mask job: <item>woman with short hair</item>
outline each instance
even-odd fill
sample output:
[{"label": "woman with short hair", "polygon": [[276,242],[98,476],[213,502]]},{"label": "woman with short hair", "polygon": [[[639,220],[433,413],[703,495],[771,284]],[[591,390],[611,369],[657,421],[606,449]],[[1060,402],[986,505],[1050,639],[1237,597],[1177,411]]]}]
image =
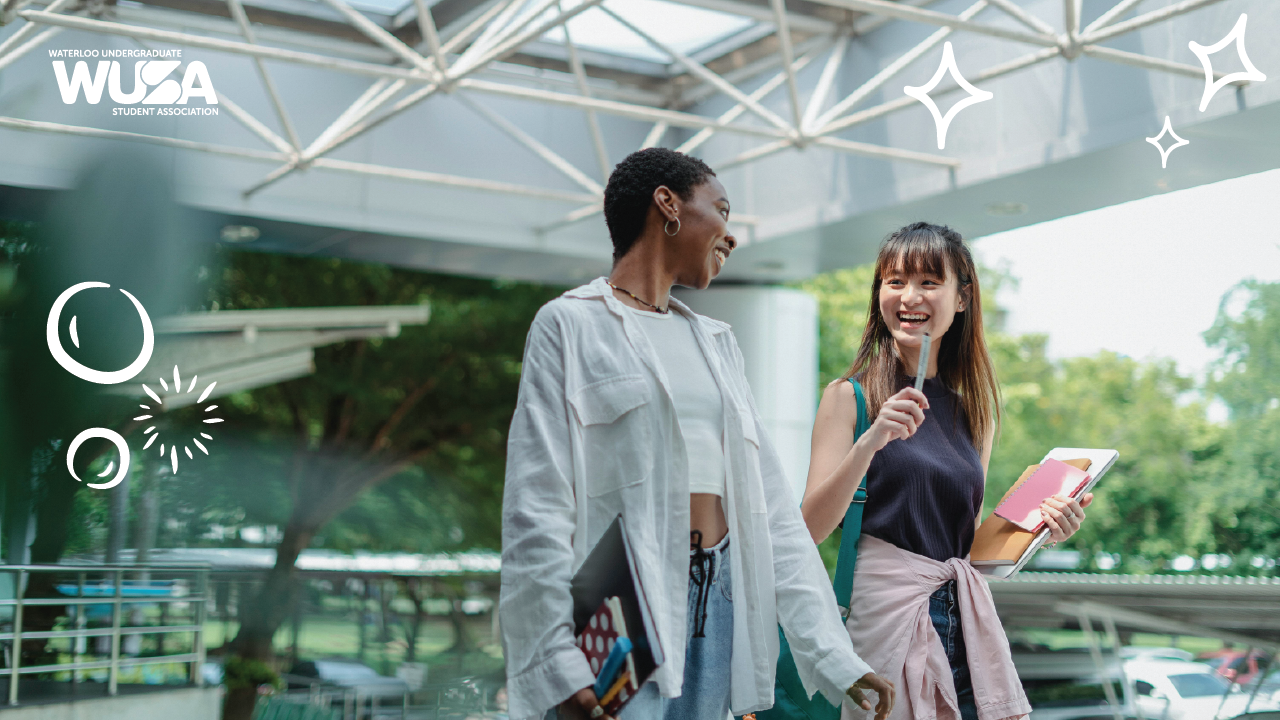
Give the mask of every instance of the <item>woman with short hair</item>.
[{"label": "woman with short hair", "polygon": [[[816,417],[803,513],[815,543],[824,540],[840,523],[864,474],[866,498],[847,628],[857,651],[895,684],[899,698],[890,720],[1007,720],[1031,712],[1011,661],[1009,646],[984,580],[967,561],[981,511],[987,469],[999,414],[999,388],[983,335],[979,281],[974,262],[960,235],[947,227],[918,222],[892,233],[882,245],[876,262],[868,319],[856,358],[844,376],[826,387]],[[1093,495],[1079,501],[1056,495],[1041,507],[1053,541],[1063,541],[1078,529]],[[855,383],[861,384],[873,423],[854,441],[857,403]],[[922,393],[914,387],[925,332],[932,339]],[[844,717],[857,717],[846,705]]]},{"label": "woman with short hair", "polygon": [[876,691],[880,720],[892,706],[892,688],[855,654],[840,621],[830,583],[754,406],[735,339],[726,324],[696,314],[669,295],[672,285],[703,289],[716,277],[738,243],[727,226],[731,207],[724,187],[705,163],[677,152],[654,147],[632,154],[616,167],[605,190],[603,211],[615,251],[612,274],[566,293],[540,309],[528,335],[517,407],[510,431],[504,500],[501,614],[511,717],[600,717],[592,669],[574,643],[570,579],[615,516],[623,515],[665,661],[620,714],[623,720],[718,720],[769,707],[773,704],[779,622],[785,631],[805,686],[838,704],[845,695],[869,710],[863,689]]}]

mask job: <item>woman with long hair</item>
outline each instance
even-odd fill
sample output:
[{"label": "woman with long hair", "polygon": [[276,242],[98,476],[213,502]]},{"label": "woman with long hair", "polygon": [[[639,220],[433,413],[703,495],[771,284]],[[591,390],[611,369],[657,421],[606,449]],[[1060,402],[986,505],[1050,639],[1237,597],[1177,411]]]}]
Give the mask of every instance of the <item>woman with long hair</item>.
[{"label": "woman with long hair", "polygon": [[[898,697],[890,720],[1006,720],[1031,711],[1012,665],[1009,647],[984,580],[967,560],[980,516],[988,464],[999,417],[999,387],[984,339],[979,280],[971,254],[958,233],[947,227],[918,222],[892,233],[883,243],[876,262],[868,317],[856,358],[845,375],[825,388],[813,432],[811,462],[802,511],[815,543],[824,540],[842,520],[864,474],[867,493],[852,596],[836,600],[850,605],[847,627],[857,652],[895,685]],[[1093,496],[1078,501],[1057,495],[1040,508],[1055,543],[1077,531]],[[872,424],[855,442],[857,403],[855,383],[861,384]],[[932,338],[922,392],[914,388],[925,332]],[[845,705],[845,718],[858,712]]]}]

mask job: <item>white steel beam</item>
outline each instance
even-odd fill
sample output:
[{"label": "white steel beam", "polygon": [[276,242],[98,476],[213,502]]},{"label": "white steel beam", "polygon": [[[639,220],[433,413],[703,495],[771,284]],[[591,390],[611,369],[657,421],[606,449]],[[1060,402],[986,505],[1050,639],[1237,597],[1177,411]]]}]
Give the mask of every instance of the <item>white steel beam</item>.
[{"label": "white steel beam", "polygon": [[257,150],[136,133],[21,119],[9,117],[0,117],[0,127],[14,130],[42,132],[84,137],[139,142],[179,149],[195,150],[215,155],[252,160],[280,162],[289,158],[286,153]]},{"label": "white steel beam", "polygon": [[[38,32],[26,42],[10,50],[6,53],[0,53],[0,71],[20,59],[31,51],[44,44],[54,36],[60,33],[63,29],[59,27],[50,27]],[[32,27],[38,27],[28,23],[20,31]]]},{"label": "white steel beam", "polygon": [[683,66],[693,74],[716,87],[746,107],[759,117],[785,133],[792,135],[798,135],[798,128],[791,126],[784,120],[752,99],[738,88],[720,76],[694,60],[654,38],[606,7],[601,6],[603,10],[639,37]]},{"label": "white steel beam", "polygon": [[1080,37],[1080,43],[1095,44],[1112,38],[1177,16],[1221,1],[1223,0],[1184,0],[1154,11],[1149,12],[1126,21],[1116,23],[1090,33],[1085,34]]},{"label": "white steel beam", "polygon": [[503,2],[497,2],[492,5],[483,13],[478,16],[468,25],[446,42],[442,48],[443,53],[449,53],[454,52],[464,44],[470,41],[475,34],[488,27],[488,24],[514,0],[507,0]]},{"label": "white steel beam", "polygon": [[1128,627],[1162,634],[1185,635],[1218,639],[1227,642],[1254,646],[1268,649],[1273,652],[1280,651],[1280,643],[1240,634],[1232,631],[1209,627],[1123,607],[1090,601],[1080,602],[1058,602],[1053,605],[1054,612],[1071,617],[1077,617],[1083,614],[1098,618],[1109,618],[1113,621]]},{"label": "white steel beam", "polygon": [[[681,4],[703,8],[748,18],[763,22],[774,23],[775,19],[772,9],[763,6],[736,0],[678,0]],[[840,31],[840,25],[831,21],[809,15],[787,12],[787,21],[792,30],[808,33],[826,35],[832,35]]]},{"label": "white steel beam", "polygon": [[454,96],[461,102],[502,131],[534,153],[589,192],[598,195],[603,195],[603,187],[580,170],[567,160],[519,128],[504,117],[471,99],[464,93],[459,93]]},{"label": "white steel beam", "polygon": [[[852,126],[864,123],[892,112],[919,104],[913,97],[904,96],[829,122],[819,130],[819,134],[826,135],[838,132]],[[1061,55],[1061,49],[1057,47],[1043,49],[988,69],[974,76],[969,82],[975,83],[993,79],[1040,63]],[[960,90],[959,86],[953,85],[946,88],[933,91],[930,96],[936,99],[941,96]]]},{"label": "white steel beam", "polygon": [[[439,89],[439,83],[432,83],[399,100],[386,114],[377,118],[356,124],[353,116],[352,124],[335,137],[322,146],[307,151],[301,156],[278,168],[242,194],[247,197],[261,190],[286,176],[295,170],[304,168],[320,155],[331,150],[378,125]],[[366,116],[377,105],[372,101],[356,111],[355,116]],[[382,91],[380,97],[388,99],[398,91],[397,83]],[[318,140],[313,146],[319,145]]]},{"label": "white steel beam", "polygon": [[[780,56],[776,53],[769,53],[736,69],[724,73],[720,76],[735,86],[752,81],[765,73],[781,67]],[[680,92],[675,101],[678,105],[687,107],[719,94],[719,89],[709,83],[699,82],[699,84],[687,90]],[[794,46],[794,52],[798,55],[805,55],[816,50],[829,48],[833,37],[824,35],[810,38]]]},{"label": "white steel beam", "polygon": [[769,0],[775,15],[776,33],[788,89],[788,97],[793,117],[793,124],[798,133],[803,135],[804,127],[802,123],[803,113],[800,102],[795,72],[792,65],[794,57],[790,30],[785,5],[785,0]]},{"label": "white steel beam", "polygon": [[587,194],[532,187],[503,182],[456,176],[423,171],[388,167],[328,158],[318,158],[312,163],[313,167],[360,175],[384,177],[423,183],[558,201],[577,204],[599,200]]},{"label": "white steel beam", "polygon": [[420,33],[427,45],[438,68],[441,72],[448,70],[448,66],[436,26],[430,9],[426,4],[425,0],[413,0],[417,11],[417,21]]},{"label": "white steel beam", "polygon": [[990,3],[1032,30],[1040,33],[1052,35],[1056,32],[1051,25],[1026,11],[1012,0],[989,0]]},{"label": "white steel beam", "polygon": [[[440,82],[432,82],[401,99],[379,117],[350,124],[347,128],[323,146],[306,152],[303,156],[280,167],[243,193],[247,197],[283,178],[295,170],[304,168],[318,156],[330,151],[394,117],[434,94],[443,87]],[[587,0],[572,10],[560,14],[554,19],[507,43],[519,43],[512,46],[512,50],[533,37],[539,36],[557,24],[566,22],[581,12],[597,4],[602,0]],[[505,45],[490,52],[485,58],[468,68],[459,59],[444,75],[450,83],[456,85],[459,79],[481,69],[489,62],[497,59],[504,49]],[[366,117],[374,109],[372,105],[356,112]],[[383,102],[394,94],[384,90]],[[449,42],[463,42],[457,36]],[[441,50],[448,50],[448,44]],[[473,27],[479,24],[475,21]]]},{"label": "white steel beam", "polygon": [[[39,25],[28,20],[27,24],[20,28],[2,42],[0,42],[0,58],[4,57],[8,52],[21,45],[42,29]],[[45,12],[56,13],[72,4],[75,0],[56,0],[45,8]],[[8,8],[3,12],[13,12],[15,8]],[[55,33],[50,33],[45,35],[46,40]],[[23,51],[29,51],[29,47]]]},{"label": "white steel beam", "polygon": [[568,213],[560,219],[547,225],[536,228],[535,232],[539,234],[544,234],[570,225],[603,212],[603,204],[598,201],[593,203],[580,207]]},{"label": "white steel beam", "polygon": [[1072,43],[1077,43],[1081,27],[1082,0],[1063,0],[1064,10],[1064,24],[1068,39]]},{"label": "white steel beam", "polygon": [[[1202,79],[1206,76],[1203,67],[1189,65],[1101,46],[1093,45],[1083,45],[1082,49],[1083,53],[1095,58],[1150,70],[1159,70],[1197,79]],[[1249,80],[1237,80],[1230,84],[1237,85],[1249,85]],[[1225,74],[1221,72],[1214,72],[1214,80],[1220,79]]]},{"label": "white steel beam", "polygon": [[170,43],[257,57],[263,57],[373,77],[386,77],[422,81],[430,80],[422,72],[303,52],[176,32],[160,30],[106,21],[50,13],[46,11],[26,10],[18,14],[31,22],[85,31]]},{"label": "white steel beam", "polygon": [[657,146],[669,127],[668,123],[664,121],[657,121],[653,126],[642,142],[640,149],[645,149],[651,147]]},{"label": "white steel beam", "polygon": [[[955,30],[950,27],[944,27],[937,30],[923,41],[884,68],[841,101],[820,115],[813,124],[820,127],[824,126],[854,107],[879,89],[886,83],[926,53],[938,45]],[[979,0],[961,12],[958,18],[967,21],[987,7],[989,0]]]},{"label": "white steel beam", "polygon": [[342,0],[322,0],[339,13],[357,30],[392,53],[410,66],[415,67],[432,77],[439,77],[441,69],[436,66],[434,59],[428,59],[359,12]]},{"label": "white steel beam", "polygon": [[[756,101],[760,101],[779,87],[786,80],[787,72],[779,72],[751,93],[750,97]],[[714,129],[704,128],[678,147],[677,151],[684,153],[691,153],[709,139],[715,133]],[[740,103],[733,106],[719,116],[716,120],[721,123],[730,123],[737,119],[746,109],[744,104]],[[818,54],[816,50],[795,61],[791,67],[792,71],[797,72],[807,65]]]},{"label": "white steel beam", "polygon": [[1088,35],[1099,29],[1108,25],[1115,20],[1121,17],[1144,0],[1120,0],[1118,3],[1108,10],[1083,29],[1081,35]]},{"label": "white steel beam", "polygon": [[498,15],[483,26],[483,31],[479,33],[475,40],[463,54],[460,60],[467,61],[483,52],[486,48],[491,47],[496,36],[507,26],[518,11],[525,5],[528,0],[506,0],[494,7],[500,9]]},{"label": "white steel beam", "polygon": [[836,40],[802,117],[800,123],[801,131],[807,133],[815,125],[815,121],[825,102],[839,70],[843,63],[843,59],[847,48],[852,40],[846,36],[840,36]]},{"label": "white steel beam", "polygon": [[386,79],[381,79],[376,81],[332,122],[303,152],[303,157],[316,157],[334,137],[361,120],[401,90],[407,83],[403,79],[392,82]]},{"label": "white steel beam", "polygon": [[824,136],[816,138],[812,141],[817,145],[853,154],[881,159],[906,161],[941,167],[955,168],[961,166],[961,161],[955,158],[932,154],[887,147]]},{"label": "white steel beam", "polygon": [[607,114],[652,122],[663,121],[676,127],[709,128],[760,137],[775,138],[783,134],[773,128],[723,123],[704,116],[687,113],[594,98],[590,98],[474,79],[463,79],[456,84],[459,88],[583,109],[591,108]]},{"label": "white steel beam", "polygon": [[599,5],[603,0],[583,0],[579,5],[561,12],[551,19],[537,26],[502,41],[469,64],[461,61],[456,62],[448,74],[448,78],[455,79],[471,74],[492,62],[499,61],[515,51],[520,47],[558,26],[562,25],[583,12]]},{"label": "white steel beam", "polygon": [[823,4],[855,11],[873,13],[894,18],[914,21],[968,31],[1014,41],[1043,46],[1057,46],[1058,38],[1052,34],[1030,33],[972,22],[948,14],[911,6],[887,0],[814,0]]},{"label": "white steel beam", "polygon": [[[602,131],[595,110],[586,110],[585,115],[595,154],[600,167],[602,180],[607,181],[611,171],[611,166]],[[565,24],[562,28],[565,38],[565,46],[568,53],[570,67],[574,75],[580,94],[585,97],[592,97],[585,70],[569,31],[569,27]]]},{"label": "white steel beam", "polygon": [[793,140],[785,139],[763,144],[748,150],[727,161],[717,163],[716,167],[722,172],[759,159],[778,153],[794,146]]},{"label": "white steel beam", "polygon": [[[291,120],[284,106],[273,79],[269,73],[262,58],[256,56],[253,60],[278,118],[295,152],[301,149],[301,141]],[[248,42],[256,44],[257,40],[255,34],[244,10],[241,0],[226,0],[233,18],[239,26],[242,34]]]}]

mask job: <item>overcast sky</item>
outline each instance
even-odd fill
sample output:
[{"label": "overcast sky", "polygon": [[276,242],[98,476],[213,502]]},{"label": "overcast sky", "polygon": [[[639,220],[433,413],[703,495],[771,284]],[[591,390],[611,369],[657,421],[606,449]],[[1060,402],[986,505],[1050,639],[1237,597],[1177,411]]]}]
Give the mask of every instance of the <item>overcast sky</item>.
[{"label": "overcast sky", "polygon": [[1103,348],[1141,359],[1168,357],[1176,360],[1181,371],[1200,377],[1215,354],[1200,337],[1213,323],[1223,294],[1245,278],[1280,282],[1280,169],[1127,203],[982,238],[973,244],[982,262],[992,266],[1006,261],[1019,286],[1000,293],[1000,302],[1010,310],[1009,332],[1041,332],[1049,334],[1049,352],[1056,358],[1093,354]]}]

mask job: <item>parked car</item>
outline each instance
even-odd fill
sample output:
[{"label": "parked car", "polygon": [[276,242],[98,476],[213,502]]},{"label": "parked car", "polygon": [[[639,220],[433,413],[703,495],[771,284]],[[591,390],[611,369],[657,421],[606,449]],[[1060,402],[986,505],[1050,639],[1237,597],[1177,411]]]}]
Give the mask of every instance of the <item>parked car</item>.
[{"label": "parked car", "polygon": [[[1090,677],[1055,680],[1023,680],[1023,686],[1032,707],[1031,720],[1114,720],[1114,715],[1106,696],[1106,692],[1097,675]],[[1117,678],[1112,678],[1112,687],[1118,701],[1122,702],[1121,715],[1124,720],[1135,720],[1137,713],[1133,704],[1124,702],[1123,683]]]},{"label": "parked car", "polygon": [[[1205,663],[1162,660],[1137,660],[1124,663],[1124,670],[1134,685],[1136,702],[1144,717],[1150,720],[1213,720],[1217,718],[1230,718],[1243,713],[1249,702],[1249,696]],[[1280,709],[1270,697],[1254,698],[1251,710],[1268,711]]]},{"label": "parked car", "polygon": [[1178,648],[1164,647],[1126,646],[1121,648],[1120,655],[1126,660],[1172,660],[1189,662],[1196,661],[1193,653]]},{"label": "parked car", "polygon": [[340,658],[297,662],[283,678],[290,690],[315,688],[351,690],[361,698],[393,699],[400,700],[411,691],[408,684],[402,679],[380,675],[374,669],[357,661]]}]

